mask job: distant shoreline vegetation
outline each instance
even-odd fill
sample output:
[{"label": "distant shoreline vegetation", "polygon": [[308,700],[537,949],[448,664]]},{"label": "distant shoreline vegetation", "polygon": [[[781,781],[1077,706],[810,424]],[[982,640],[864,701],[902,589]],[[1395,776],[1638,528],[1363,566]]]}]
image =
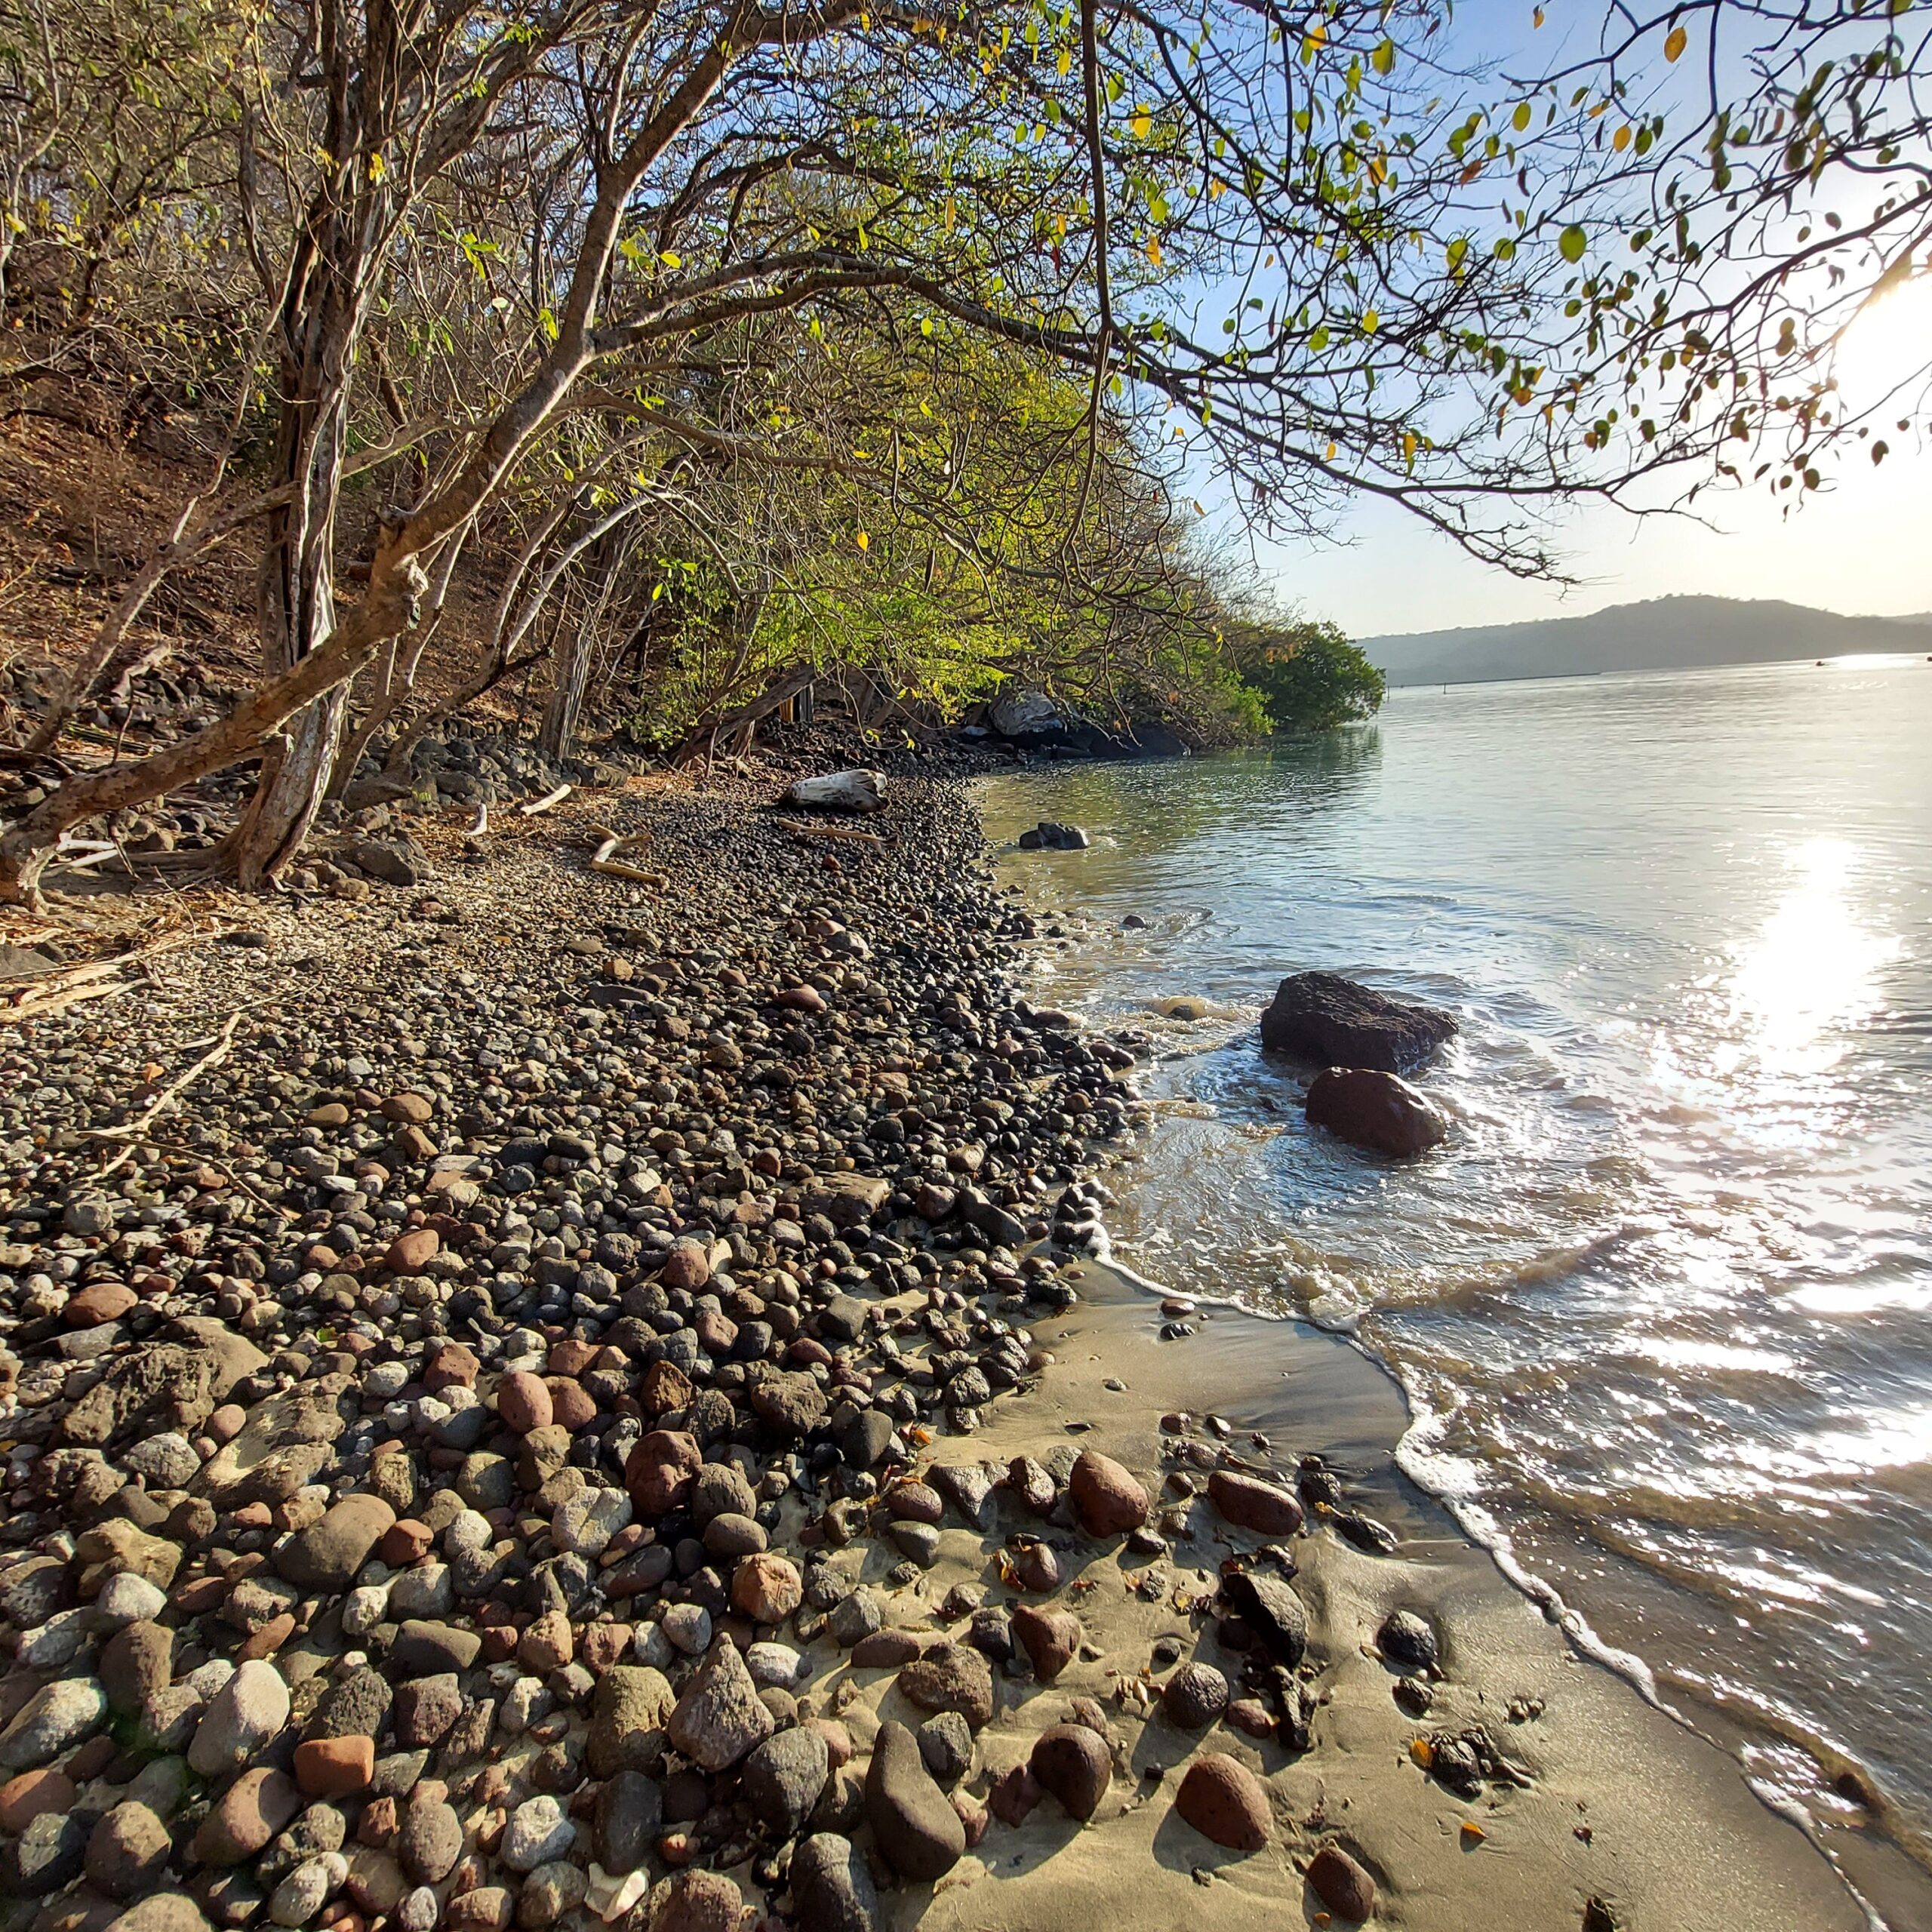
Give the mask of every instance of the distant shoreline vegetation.
[{"label": "distant shoreline vegetation", "polygon": [[1262,629],[1233,640],[1242,679],[1260,700],[1267,730],[1273,734],[1334,731],[1373,718],[1383,702],[1387,687],[1384,673],[1332,622],[1306,620]]}]

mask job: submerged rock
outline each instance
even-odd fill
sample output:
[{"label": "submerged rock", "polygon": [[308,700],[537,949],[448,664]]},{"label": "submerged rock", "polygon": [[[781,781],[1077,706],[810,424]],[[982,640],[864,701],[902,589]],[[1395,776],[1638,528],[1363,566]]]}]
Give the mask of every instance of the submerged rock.
[{"label": "submerged rock", "polygon": [[1017,844],[1022,851],[1088,849],[1091,844],[1090,835],[1081,828],[1062,822],[1044,820],[1020,834]]},{"label": "submerged rock", "polygon": [[1352,1145],[1401,1158],[1420,1155],[1441,1143],[1447,1131],[1441,1112],[1418,1091],[1392,1073],[1361,1068],[1331,1069],[1319,1074],[1311,1084],[1305,1106],[1308,1119]]}]

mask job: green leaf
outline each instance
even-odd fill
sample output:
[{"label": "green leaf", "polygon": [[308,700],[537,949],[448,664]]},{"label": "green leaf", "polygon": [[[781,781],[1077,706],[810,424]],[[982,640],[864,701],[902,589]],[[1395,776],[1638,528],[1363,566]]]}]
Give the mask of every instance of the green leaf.
[{"label": "green leaf", "polygon": [[1392,72],[1395,62],[1396,50],[1393,40],[1385,38],[1374,49],[1371,57],[1371,63],[1377,73],[1386,76]]},{"label": "green leaf", "polygon": [[1580,226],[1572,224],[1563,231],[1559,240],[1559,249],[1564,260],[1571,263],[1579,263],[1586,251],[1587,238],[1585,231]]}]

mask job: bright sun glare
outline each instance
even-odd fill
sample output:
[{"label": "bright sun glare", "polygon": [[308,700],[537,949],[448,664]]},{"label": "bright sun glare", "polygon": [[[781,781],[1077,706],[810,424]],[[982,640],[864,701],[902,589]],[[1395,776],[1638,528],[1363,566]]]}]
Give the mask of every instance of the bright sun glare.
[{"label": "bright sun glare", "polygon": [[1825,1036],[1831,1026],[1860,1011],[1875,998],[1877,970],[1898,953],[1900,941],[1863,926],[1854,885],[1860,857],[1855,847],[1839,839],[1820,838],[1807,841],[1791,854],[1792,881],[1767,921],[1756,943],[1743,954],[1731,986],[1734,1003],[1767,1067],[1786,1074],[1820,1072],[1835,1059],[1838,1050]]},{"label": "bright sun glare", "polygon": [[1847,328],[1839,346],[1838,371],[1841,386],[1847,401],[1855,407],[1869,406],[1921,373],[1932,360],[1932,272],[1926,272],[1865,308]]}]

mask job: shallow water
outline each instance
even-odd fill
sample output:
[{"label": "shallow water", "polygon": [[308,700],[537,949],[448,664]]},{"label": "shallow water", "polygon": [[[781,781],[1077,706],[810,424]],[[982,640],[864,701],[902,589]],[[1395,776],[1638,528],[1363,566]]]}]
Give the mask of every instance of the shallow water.
[{"label": "shallow water", "polygon": [[[1110,1023],[1143,1025],[1171,1053],[1144,1081],[1161,1109],[1113,1211],[1121,1257],[1166,1282],[1351,1328],[1402,1378],[1417,1416],[1405,1466],[1652,1675],[1658,1695],[1734,1743],[1767,1794],[1799,1799],[1825,1824],[1856,1818],[1819,1769],[1854,1761],[1875,1778],[1906,1841],[1932,1831],[1932,1765],[1919,1740],[1932,1669],[1932,662],[1897,659],[1395,693],[1377,724],[1336,738],[1196,761],[1042,770],[986,783],[981,801],[996,841],[1044,817],[1074,820],[1095,836],[1087,853],[1014,855],[1007,871],[1035,906],[1066,909],[1066,944],[1041,949],[1047,994]],[[1297,1071],[1260,1056],[1252,1019],[1283,974],[1320,966],[1451,1008],[1463,1031],[1424,1082],[1453,1120],[1447,1148],[1407,1167],[1361,1158],[1305,1127]],[[1207,1004],[1192,1021],[1150,1010],[1178,995]]]}]

